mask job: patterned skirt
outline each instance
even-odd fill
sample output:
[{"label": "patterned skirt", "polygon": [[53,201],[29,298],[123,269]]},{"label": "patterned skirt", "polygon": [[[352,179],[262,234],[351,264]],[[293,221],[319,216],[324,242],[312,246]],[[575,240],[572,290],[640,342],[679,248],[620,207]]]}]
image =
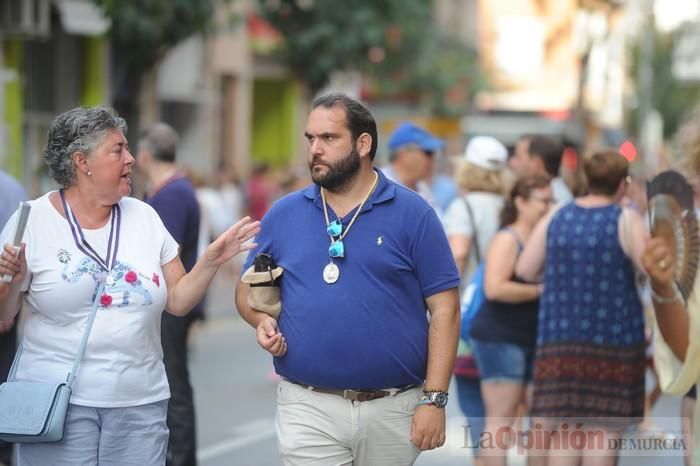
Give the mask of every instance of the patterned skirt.
[{"label": "patterned skirt", "polygon": [[583,343],[569,343],[559,342],[538,346],[536,353],[533,380],[534,389],[531,415],[541,417],[618,418],[639,418],[643,417],[645,390],[645,344],[634,346],[616,347]]}]

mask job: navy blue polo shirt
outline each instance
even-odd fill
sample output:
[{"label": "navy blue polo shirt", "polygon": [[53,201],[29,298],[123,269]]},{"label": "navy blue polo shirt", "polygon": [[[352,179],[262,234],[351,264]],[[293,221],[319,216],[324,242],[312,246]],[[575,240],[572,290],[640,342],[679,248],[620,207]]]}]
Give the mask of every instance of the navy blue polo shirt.
[{"label": "navy blue polo shirt", "polygon": [[[180,248],[179,254],[184,267],[187,273],[193,268],[197,261],[200,215],[200,210],[195,191],[190,180],[183,176],[171,179],[152,196],[144,200],[153,207],[160,217],[168,231],[178,244]],[[204,309],[204,299],[193,307],[190,316],[203,315]]]},{"label": "navy blue polo shirt", "polygon": [[180,256],[185,270],[189,272],[196,263],[199,232],[200,210],[194,189],[189,179],[183,176],[170,180],[152,196],[145,199],[147,203],[153,207],[160,217],[168,231],[180,247]]},{"label": "navy blue polo shirt", "polygon": [[[378,186],[344,239],[346,257],[334,260],[341,271],[335,284],[325,284],[322,273],[329,260],[328,250],[330,239],[327,233],[319,187],[314,185],[286,196],[275,203],[262,220],[262,230],[256,239],[258,246],[248,257],[245,268],[249,267],[257,251],[269,253],[285,270],[281,282],[282,311],[278,324],[288,343],[288,353],[274,360],[277,373],[292,381],[330,389],[380,389],[424,382],[426,374],[428,343],[428,326],[425,299],[440,292],[459,286],[459,276],[443,228],[434,210],[417,194],[392,182],[380,172]],[[345,229],[354,214],[354,210],[341,219]],[[330,220],[337,217],[328,205]]]}]

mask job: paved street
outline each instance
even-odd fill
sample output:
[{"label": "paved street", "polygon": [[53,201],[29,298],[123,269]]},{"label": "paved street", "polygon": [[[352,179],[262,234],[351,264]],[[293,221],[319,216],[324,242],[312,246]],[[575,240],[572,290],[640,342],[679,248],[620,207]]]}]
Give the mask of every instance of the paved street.
[{"label": "paved street", "polygon": [[[213,288],[209,306],[210,320],[195,332],[191,345],[190,362],[196,400],[199,442],[198,455],[201,466],[276,466],[281,464],[277,452],[274,425],[274,418],[276,381],[271,380],[271,358],[257,346],[252,329],[239,318],[232,305],[233,293],[232,286],[219,276]],[[451,446],[422,454],[416,464],[420,466],[462,466],[472,464],[466,452],[459,445],[461,413],[456,402],[456,397],[452,397],[447,413]],[[681,466],[683,461],[679,457],[659,458],[624,457],[619,466],[650,466],[662,463],[666,466]],[[660,417],[675,417],[679,411],[678,400],[664,396],[657,405],[654,414]],[[524,459],[515,457],[510,465],[525,465]],[[659,419],[656,424],[673,423],[678,421]],[[674,430],[676,425],[667,425]]]}]

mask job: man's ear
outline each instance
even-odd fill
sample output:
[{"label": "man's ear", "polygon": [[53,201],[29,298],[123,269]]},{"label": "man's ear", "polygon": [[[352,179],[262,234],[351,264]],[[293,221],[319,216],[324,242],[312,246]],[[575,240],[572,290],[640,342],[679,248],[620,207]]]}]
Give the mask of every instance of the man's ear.
[{"label": "man's ear", "polygon": [[530,157],[532,162],[536,168],[535,172],[540,173],[547,173],[547,172],[545,167],[543,158],[537,155],[531,153]]},{"label": "man's ear", "polygon": [[372,144],[372,136],[368,133],[362,133],[357,139],[355,148],[358,153],[361,157],[367,156],[370,152]]}]

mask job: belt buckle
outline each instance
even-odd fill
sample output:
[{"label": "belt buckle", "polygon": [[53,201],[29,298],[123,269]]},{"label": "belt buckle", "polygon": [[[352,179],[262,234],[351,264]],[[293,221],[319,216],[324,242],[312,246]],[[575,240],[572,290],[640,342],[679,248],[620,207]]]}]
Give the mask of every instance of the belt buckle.
[{"label": "belt buckle", "polygon": [[347,400],[355,402],[360,402],[365,400],[360,399],[364,393],[364,392],[356,390],[350,390],[347,389],[343,390],[343,398]]},{"label": "belt buckle", "polygon": [[390,391],[382,390],[373,390],[363,391],[343,389],[342,392],[342,398],[351,401],[369,401],[382,398],[389,396],[393,396],[397,394]]}]

